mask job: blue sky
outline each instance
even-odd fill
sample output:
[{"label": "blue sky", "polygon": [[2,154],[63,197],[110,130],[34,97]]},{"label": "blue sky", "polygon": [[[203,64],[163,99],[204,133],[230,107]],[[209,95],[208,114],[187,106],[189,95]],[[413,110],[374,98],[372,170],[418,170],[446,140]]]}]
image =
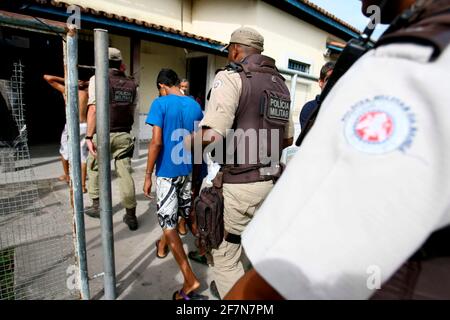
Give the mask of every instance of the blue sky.
[{"label": "blue sky", "polygon": [[[361,10],[361,2],[357,0],[308,0],[314,3],[321,7],[330,12],[339,18],[349,23],[357,28],[362,31],[365,28],[369,21],[369,19],[362,15]],[[373,38],[377,39],[379,36],[386,28],[385,26],[378,26],[374,34]]]}]

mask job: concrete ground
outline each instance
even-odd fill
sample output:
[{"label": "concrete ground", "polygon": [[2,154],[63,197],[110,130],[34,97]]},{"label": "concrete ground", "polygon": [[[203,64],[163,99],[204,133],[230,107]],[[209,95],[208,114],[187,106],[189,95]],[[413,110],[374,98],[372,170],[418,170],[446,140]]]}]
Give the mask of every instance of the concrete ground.
[{"label": "concrete ground", "polygon": [[[113,171],[112,177],[113,181],[112,186],[114,238],[116,270],[117,290],[118,299],[171,299],[173,292],[181,288],[183,279],[176,262],[171,253],[164,259],[158,259],[155,254],[155,242],[161,236],[162,232],[157,221],[155,200],[150,200],[144,197],[142,190],[145,172],[147,153],[145,144],[141,145],[139,158],[132,161],[137,198],[137,213],[139,224],[139,229],[133,232],[121,221],[125,211],[120,203],[120,198],[115,176]],[[31,148],[31,153],[37,179],[50,181],[53,185],[54,194],[58,200],[65,204],[64,210],[72,211],[69,200],[69,189],[66,183],[58,181],[58,177],[62,174],[62,168],[59,160],[58,145],[47,145]],[[99,220],[85,216],[87,253],[88,257],[88,272],[91,279],[90,284],[91,299],[102,299],[103,295],[103,261],[100,224]],[[197,292],[206,295],[211,299],[214,299],[209,290],[209,284],[212,280],[212,270],[206,266],[191,261],[191,265],[202,285]],[[194,239],[192,234],[182,237],[186,254],[189,250],[195,250]],[[91,203],[87,194],[83,197],[85,206]]]}]

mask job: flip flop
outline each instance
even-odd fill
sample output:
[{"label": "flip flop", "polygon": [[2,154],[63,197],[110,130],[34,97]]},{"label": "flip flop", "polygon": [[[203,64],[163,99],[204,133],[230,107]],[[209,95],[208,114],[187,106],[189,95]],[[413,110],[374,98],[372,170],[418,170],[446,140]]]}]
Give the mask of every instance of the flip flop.
[{"label": "flip flop", "polygon": [[[173,292],[172,300],[208,300],[208,297],[203,295],[201,295],[193,291],[188,294],[184,293],[184,292],[182,289],[178,291]],[[177,292],[182,298],[183,299],[177,299]]]},{"label": "flip flop", "polygon": [[158,255],[158,251],[160,240],[157,240],[155,244],[156,248],[156,257],[160,259],[164,259],[169,254],[169,250],[165,250],[165,255],[163,256]]}]

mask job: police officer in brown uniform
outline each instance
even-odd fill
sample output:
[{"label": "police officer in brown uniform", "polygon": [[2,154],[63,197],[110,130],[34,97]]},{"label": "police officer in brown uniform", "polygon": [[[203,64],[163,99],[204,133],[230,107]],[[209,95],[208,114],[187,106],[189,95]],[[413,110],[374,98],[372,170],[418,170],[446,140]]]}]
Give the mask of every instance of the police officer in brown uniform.
[{"label": "police officer in brown uniform", "polygon": [[262,55],[264,38],[255,30],[247,27],[242,27],[233,32],[228,49],[228,59],[230,63],[224,70],[217,73],[211,91],[204,118],[200,124],[202,128],[194,137],[206,145],[213,141],[217,144],[223,143],[222,147],[218,147],[215,151],[224,150],[222,158],[215,152],[215,160],[221,164],[223,176],[224,216],[225,237],[218,250],[212,250],[214,278],[221,297],[224,297],[233,285],[244,273],[244,267],[241,259],[242,251],[240,236],[273,186],[275,175],[279,174],[277,165],[283,148],[293,143],[293,127],[290,111],[290,95],[283,78],[278,71],[272,58]]},{"label": "police officer in brown uniform", "polygon": [[[131,173],[131,158],[133,154],[134,146],[134,139],[130,134],[134,120],[134,112],[136,105],[137,86],[133,80],[125,75],[123,68],[121,52],[115,48],[109,48],[110,123],[110,134],[111,154],[114,161],[117,174],[122,203],[126,210],[123,220],[128,226],[130,230],[136,230],[138,227],[138,222],[136,216],[136,210],[135,185]],[[92,76],[89,86],[88,117],[88,125],[86,138],[90,154],[88,161],[88,174],[89,180],[88,189],[89,195],[92,200],[92,206],[86,209],[85,213],[90,216],[96,218],[100,218],[99,209],[99,195],[98,172],[98,165],[96,157],[96,148],[95,143],[96,139],[95,130],[96,121],[95,100],[95,80]]]}]

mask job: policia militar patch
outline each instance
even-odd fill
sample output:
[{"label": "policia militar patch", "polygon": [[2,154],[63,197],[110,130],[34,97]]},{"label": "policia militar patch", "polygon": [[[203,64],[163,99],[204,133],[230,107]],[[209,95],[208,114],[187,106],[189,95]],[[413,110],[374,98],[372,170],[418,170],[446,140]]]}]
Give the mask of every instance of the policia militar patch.
[{"label": "policia militar patch", "polygon": [[132,103],[133,101],[133,92],[128,90],[117,90],[113,88],[112,90],[113,92],[113,100],[120,103]]},{"label": "policia militar patch", "polygon": [[285,99],[281,97],[277,97],[270,94],[268,96],[268,103],[267,116],[269,119],[285,121],[289,121],[290,113],[290,99]]}]

